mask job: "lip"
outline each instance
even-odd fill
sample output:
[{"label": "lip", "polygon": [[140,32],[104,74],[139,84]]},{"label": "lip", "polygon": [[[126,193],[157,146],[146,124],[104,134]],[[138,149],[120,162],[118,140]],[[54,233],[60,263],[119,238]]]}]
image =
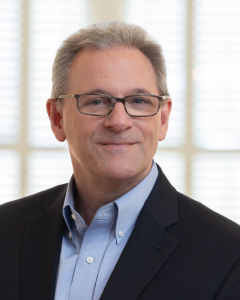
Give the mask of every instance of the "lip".
[{"label": "lip", "polygon": [[125,142],[117,143],[113,142],[109,142],[107,143],[102,143],[102,145],[108,145],[106,146],[110,145],[114,145],[118,146],[125,145],[132,145],[137,143],[129,142]]},{"label": "lip", "polygon": [[134,142],[122,142],[120,143],[111,142],[107,143],[102,143],[100,144],[108,148],[116,149],[127,148],[136,144],[138,143]]}]

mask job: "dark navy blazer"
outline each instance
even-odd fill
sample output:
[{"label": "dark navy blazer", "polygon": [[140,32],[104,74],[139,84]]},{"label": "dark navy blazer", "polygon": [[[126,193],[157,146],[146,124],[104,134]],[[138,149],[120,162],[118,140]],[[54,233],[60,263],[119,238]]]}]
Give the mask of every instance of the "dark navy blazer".
[{"label": "dark navy blazer", "polygon": [[[101,300],[213,300],[240,300],[240,226],[193,200],[177,192],[172,186],[159,167],[159,175],[155,185],[140,214],[133,231],[101,296]],[[62,215],[62,208],[67,185],[65,184],[22,199],[4,204],[0,206],[0,300],[54,300],[54,295],[59,256],[61,248],[62,236],[65,224]]]}]

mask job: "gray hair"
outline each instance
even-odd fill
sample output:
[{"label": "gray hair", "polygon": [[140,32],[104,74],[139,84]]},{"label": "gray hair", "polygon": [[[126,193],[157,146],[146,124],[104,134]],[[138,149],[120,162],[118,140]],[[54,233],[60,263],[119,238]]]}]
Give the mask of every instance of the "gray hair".
[{"label": "gray hair", "polygon": [[[156,75],[157,83],[160,95],[169,95],[167,86],[165,60],[163,56],[162,49],[158,42],[153,38],[141,27],[123,22],[108,22],[104,23],[100,23],[89,26],[80,30],[66,39],[58,50],[54,62],[52,72],[52,91],[51,98],[55,99],[60,95],[66,93],[69,86],[69,74],[72,63],[76,55],[83,49],[89,47],[93,49],[100,50],[107,49],[119,46],[133,47],[139,50],[150,60]],[[61,101],[62,99],[57,100]]]}]

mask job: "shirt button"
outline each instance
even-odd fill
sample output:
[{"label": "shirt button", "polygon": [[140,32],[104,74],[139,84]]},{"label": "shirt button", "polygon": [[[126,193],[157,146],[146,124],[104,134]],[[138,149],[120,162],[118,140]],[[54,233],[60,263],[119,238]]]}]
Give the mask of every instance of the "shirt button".
[{"label": "shirt button", "polygon": [[93,261],[93,258],[92,257],[89,257],[88,256],[87,261],[90,265]]},{"label": "shirt button", "polygon": [[70,231],[69,234],[69,238],[72,238],[72,235]]},{"label": "shirt button", "polygon": [[119,231],[118,235],[120,236],[118,237],[122,237],[123,235],[123,231]]},{"label": "shirt button", "polygon": [[77,218],[75,214],[72,214],[71,216],[73,220],[77,220]]}]

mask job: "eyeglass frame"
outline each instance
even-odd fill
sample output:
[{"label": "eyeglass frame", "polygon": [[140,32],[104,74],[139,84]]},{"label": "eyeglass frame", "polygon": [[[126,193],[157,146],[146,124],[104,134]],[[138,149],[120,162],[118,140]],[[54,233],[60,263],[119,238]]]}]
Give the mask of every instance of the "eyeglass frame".
[{"label": "eyeglass frame", "polygon": [[[83,94],[77,94],[61,95],[57,96],[56,100],[58,99],[71,98],[75,98],[77,102],[77,105],[79,112],[85,115],[96,116],[108,116],[112,111],[114,107],[114,106],[117,102],[121,102],[123,104],[125,111],[129,116],[134,117],[148,117],[156,115],[159,111],[161,105],[161,101],[168,99],[169,97],[168,95],[160,96],[148,94],[142,94],[130,95],[122,98],[118,98],[110,95],[98,93],[85,93]],[[80,110],[79,105],[79,100],[80,96],[84,96],[85,95],[91,95],[106,96],[112,99],[113,100],[112,105],[109,112],[106,114],[100,114],[100,115],[85,113]],[[158,98],[158,108],[156,112],[156,113],[149,115],[132,115],[128,112],[126,108],[125,103],[126,98],[132,97],[136,97],[137,96],[150,96]]]}]

